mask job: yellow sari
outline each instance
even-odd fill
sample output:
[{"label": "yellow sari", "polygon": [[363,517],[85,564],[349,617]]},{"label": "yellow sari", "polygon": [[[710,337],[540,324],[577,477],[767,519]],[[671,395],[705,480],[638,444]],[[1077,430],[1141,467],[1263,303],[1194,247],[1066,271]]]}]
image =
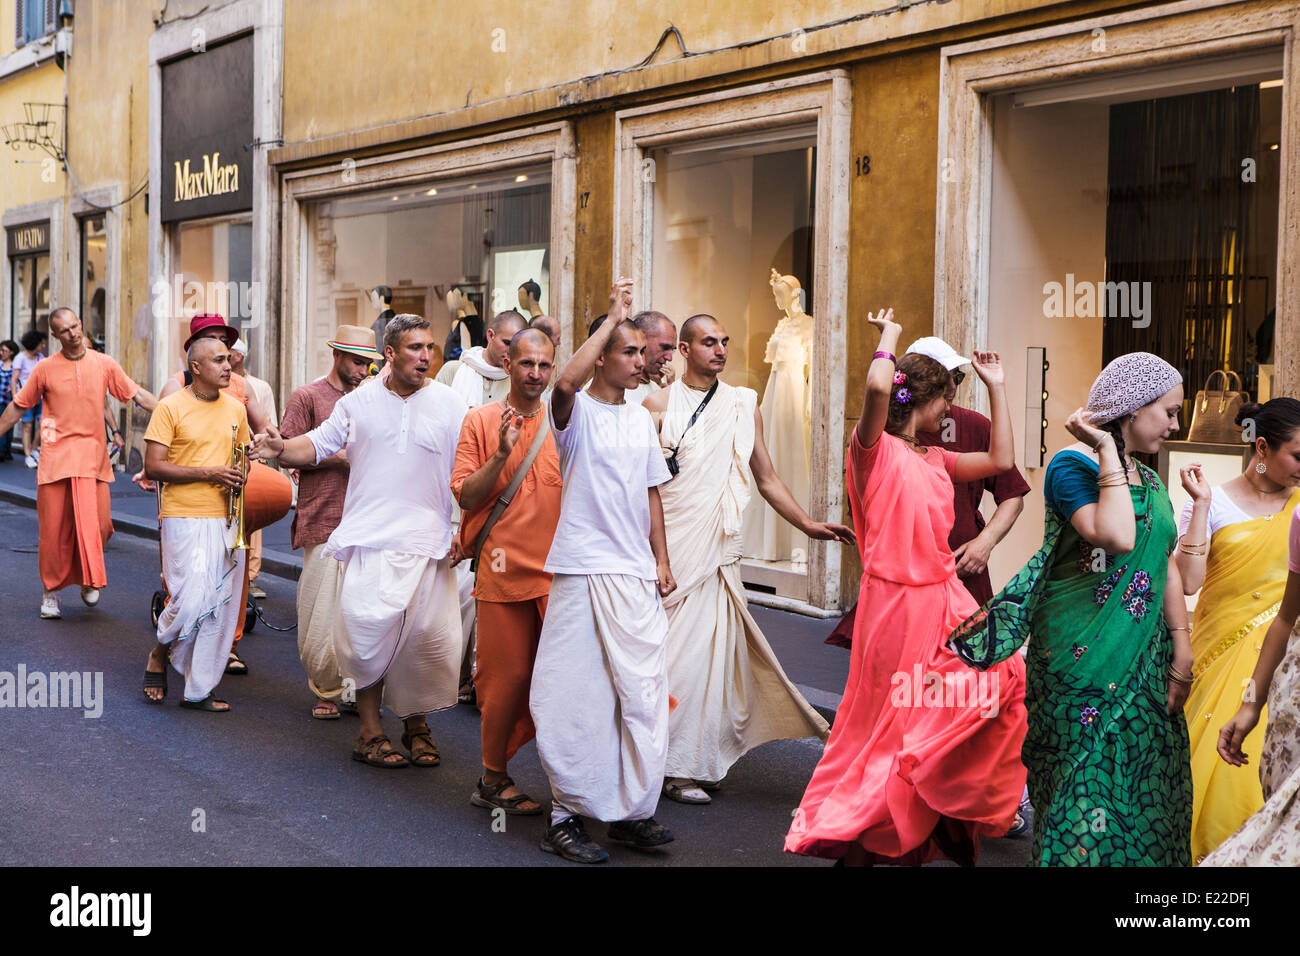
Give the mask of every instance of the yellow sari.
[{"label": "yellow sari", "polygon": [[1216,754],[1220,729],[1236,712],[1255,667],[1264,635],[1279,609],[1287,578],[1288,536],[1292,514],[1300,500],[1298,489],[1280,513],[1225,525],[1211,536],[1205,579],[1195,611],[1191,645],[1194,657],[1193,683],[1185,708],[1190,740],[1194,798],[1191,839],[1193,859],[1196,864],[1239,829],[1264,803],[1258,772],[1258,759],[1264,740],[1268,709],[1242,745],[1253,761],[1244,767],[1230,766]]}]

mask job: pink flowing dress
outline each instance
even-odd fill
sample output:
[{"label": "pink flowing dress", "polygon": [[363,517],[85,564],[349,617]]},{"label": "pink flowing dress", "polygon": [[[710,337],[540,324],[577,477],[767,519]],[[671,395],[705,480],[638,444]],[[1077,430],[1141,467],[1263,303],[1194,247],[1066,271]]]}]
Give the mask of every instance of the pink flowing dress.
[{"label": "pink flowing dress", "polygon": [[1027,776],[1020,756],[1026,728],[1024,663],[1019,654],[981,673],[966,666],[946,646],[947,637],[978,607],[958,578],[948,540],[954,517],[952,474],[958,455],[936,446],[919,455],[900,439],[884,433],[870,450],[862,447],[855,433],[851,443],[847,474],[863,568],[847,684],[824,753],[814,772],[785,841],[786,851],[840,859],[856,841],[879,863],[919,864],[948,853],[942,847],[967,844],[973,862],[980,835],[1002,836],[1012,825]]}]

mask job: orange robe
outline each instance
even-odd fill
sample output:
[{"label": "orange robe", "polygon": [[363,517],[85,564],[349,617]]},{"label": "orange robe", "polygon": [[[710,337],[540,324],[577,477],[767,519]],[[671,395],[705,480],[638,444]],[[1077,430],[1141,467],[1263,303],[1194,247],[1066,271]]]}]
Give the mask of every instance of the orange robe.
[{"label": "orange robe", "polygon": [[41,423],[42,452],[37,471],[37,509],[40,528],[39,565],[44,588],[52,591],[75,584],[99,588],[107,584],[103,547],[112,531],[108,485],[114,480],[108,456],[104,424],[105,394],[110,393],[121,402],[130,401],[140,389],[111,357],[88,349],[81,359],[71,361],[60,352],[38,363],[13,401],[19,407],[30,408],[44,401]]}]

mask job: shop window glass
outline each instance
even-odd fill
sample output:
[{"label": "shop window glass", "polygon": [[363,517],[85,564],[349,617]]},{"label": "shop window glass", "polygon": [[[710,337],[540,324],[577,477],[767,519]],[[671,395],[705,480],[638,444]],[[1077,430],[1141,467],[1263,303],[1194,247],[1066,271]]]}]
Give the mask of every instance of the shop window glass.
[{"label": "shop window glass", "polygon": [[34,328],[48,333],[48,320],[50,309],[50,257],[46,255],[14,257],[11,261],[11,320],[8,337],[15,339]]},{"label": "shop window glass", "polygon": [[[653,175],[653,238],[649,306],[666,314],[679,325],[692,314],[707,313],[721,321],[731,338],[723,382],[756,390],[764,416],[764,431],[774,466],[802,506],[808,506],[809,483],[812,345],[813,237],[817,129],[813,126],[661,149],[649,153]],[[806,563],[807,542],[755,495],[745,519],[745,557],[795,567]],[[785,279],[774,289],[772,271],[781,277],[794,276],[797,286]],[[788,312],[777,302],[778,296],[790,307]]]},{"label": "shop window glass", "polygon": [[510,308],[525,312],[519,289],[531,280],[541,289],[537,305],[545,314],[549,297],[551,181],[548,167],[501,173],[491,177],[409,185],[314,203],[307,210],[312,245],[307,268],[308,287],[305,338],[309,352],[307,371],[309,379],[328,373],[332,357],[324,345],[340,323],[375,327],[379,314],[370,302],[370,290],[382,285],[392,290],[392,311],[419,314],[430,320],[436,342],[444,344],[453,322],[444,298],[451,289],[459,289],[485,318]]},{"label": "shop window glass", "polygon": [[[252,284],[252,226],[250,218],[184,223],[179,230],[179,271],[173,278],[173,287],[170,291],[175,325],[172,338],[177,348],[188,338],[190,318],[200,313],[215,313],[224,316],[229,324],[244,327],[251,325],[256,297]],[[179,367],[182,358],[179,354],[175,357]],[[250,355],[250,364],[256,360]]]},{"label": "shop window glass", "polygon": [[105,274],[107,259],[107,240],[104,215],[83,218],[80,222],[81,230],[81,295],[79,312],[85,333],[96,350],[104,351],[105,343],[107,282]]}]

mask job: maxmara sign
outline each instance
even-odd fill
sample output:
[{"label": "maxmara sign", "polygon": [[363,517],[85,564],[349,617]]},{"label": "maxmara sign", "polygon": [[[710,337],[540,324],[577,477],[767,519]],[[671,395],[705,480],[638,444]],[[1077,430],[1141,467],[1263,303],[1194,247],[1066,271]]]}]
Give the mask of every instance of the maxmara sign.
[{"label": "maxmara sign", "polygon": [[245,35],[162,64],[162,109],[160,218],[165,223],[242,212],[252,208],[252,153],[248,147],[253,141],[253,51],[251,35]]},{"label": "maxmara sign", "polygon": [[202,155],[201,165],[195,164],[192,168],[191,159],[174,162],[174,203],[186,202],[201,198],[239,192],[239,166],[235,163],[222,163],[220,151]]}]

